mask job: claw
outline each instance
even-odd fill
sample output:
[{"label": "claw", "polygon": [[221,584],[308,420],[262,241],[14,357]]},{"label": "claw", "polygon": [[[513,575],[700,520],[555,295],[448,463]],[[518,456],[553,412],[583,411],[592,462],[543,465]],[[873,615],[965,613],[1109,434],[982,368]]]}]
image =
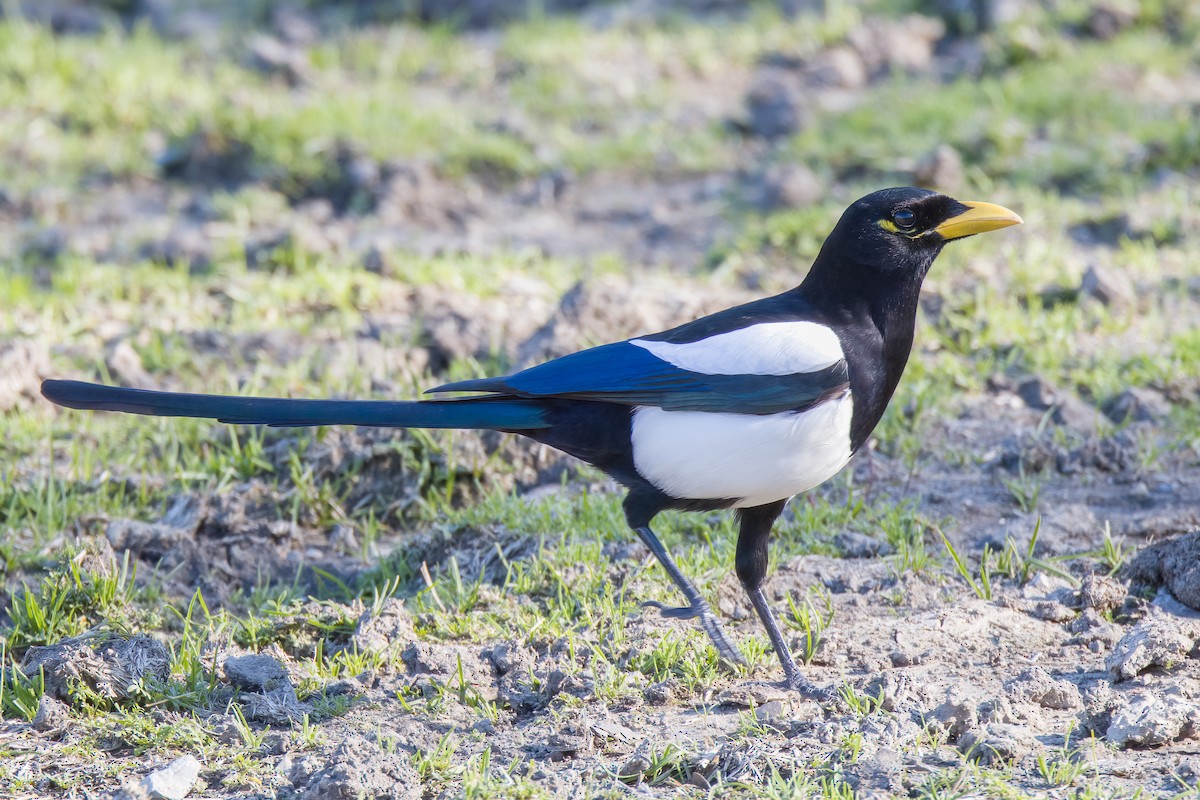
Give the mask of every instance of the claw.
[{"label": "claw", "polygon": [[838,693],[831,688],[822,688],[805,678],[797,671],[788,674],[785,680],[785,685],[790,689],[819,702],[832,702],[838,699]]}]

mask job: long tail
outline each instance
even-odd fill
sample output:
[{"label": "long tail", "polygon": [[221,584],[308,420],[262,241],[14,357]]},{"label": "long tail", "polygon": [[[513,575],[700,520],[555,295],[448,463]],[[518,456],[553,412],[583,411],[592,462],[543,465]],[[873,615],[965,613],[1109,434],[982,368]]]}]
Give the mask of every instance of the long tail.
[{"label": "long tail", "polygon": [[243,397],[165,392],[122,388],[76,381],[47,380],[42,383],[41,394],[56,404],[77,409],[113,411],[146,415],[207,418],[234,424],[257,424],[275,427],[302,427],[324,425],[349,425],[383,427],[472,428],[515,431],[547,428],[545,405],[536,401],[494,395],[453,400],[415,401],[349,401]]}]

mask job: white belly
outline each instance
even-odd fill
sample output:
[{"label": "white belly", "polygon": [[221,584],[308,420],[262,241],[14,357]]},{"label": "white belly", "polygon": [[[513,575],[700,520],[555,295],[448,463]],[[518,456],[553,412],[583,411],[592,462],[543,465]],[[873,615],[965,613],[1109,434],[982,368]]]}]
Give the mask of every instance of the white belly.
[{"label": "white belly", "polygon": [[785,499],[816,486],[839,472],[850,459],[851,396],[849,392],[806,411],[766,415],[752,415],[663,410],[656,407],[637,407],[633,413],[632,434],[634,462],[639,473],[656,487],[672,497],[692,499],[737,499],[733,507],[750,507]]}]

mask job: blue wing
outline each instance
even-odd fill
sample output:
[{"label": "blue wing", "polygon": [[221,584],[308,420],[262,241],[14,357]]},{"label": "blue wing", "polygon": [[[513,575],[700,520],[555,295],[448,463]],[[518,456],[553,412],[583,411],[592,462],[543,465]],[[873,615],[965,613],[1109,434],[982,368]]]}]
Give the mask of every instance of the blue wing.
[{"label": "blue wing", "polygon": [[659,358],[644,348],[625,342],[618,342],[574,353],[505,377],[470,380],[438,386],[429,392],[470,391],[534,398],[551,397],[659,407],[668,410],[767,414],[806,409],[849,386],[846,362],[840,361],[820,371],[782,375],[713,375],[681,369]]}]

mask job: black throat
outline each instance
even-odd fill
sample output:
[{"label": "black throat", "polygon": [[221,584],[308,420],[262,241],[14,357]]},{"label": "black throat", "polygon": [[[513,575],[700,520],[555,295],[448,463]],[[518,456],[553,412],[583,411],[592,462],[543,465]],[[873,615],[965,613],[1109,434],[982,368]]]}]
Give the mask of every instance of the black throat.
[{"label": "black throat", "polygon": [[883,270],[875,263],[859,263],[844,257],[854,249],[840,246],[832,238],[825,244],[804,281],[794,291],[818,317],[838,334],[847,361],[854,406],[850,435],[852,451],[857,451],[865,442],[881,418],[900,380],[910,354],[914,337],[920,290],[925,276],[941,249],[941,242],[906,254],[900,263]]}]

